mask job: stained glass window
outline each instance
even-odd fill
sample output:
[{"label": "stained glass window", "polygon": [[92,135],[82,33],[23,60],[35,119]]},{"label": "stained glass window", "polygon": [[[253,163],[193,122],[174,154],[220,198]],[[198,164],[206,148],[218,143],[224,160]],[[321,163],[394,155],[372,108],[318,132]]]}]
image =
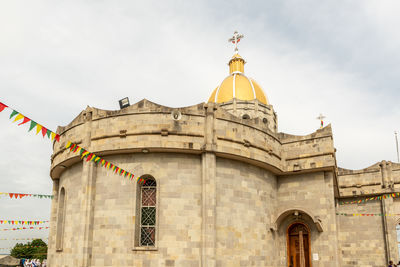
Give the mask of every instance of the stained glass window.
[{"label": "stained glass window", "polygon": [[156,197],[157,193],[156,182],[153,178],[149,178],[141,185],[141,189],[140,191],[141,197],[140,201],[141,205],[140,212],[140,246],[155,246],[156,219],[156,203],[157,199]]}]

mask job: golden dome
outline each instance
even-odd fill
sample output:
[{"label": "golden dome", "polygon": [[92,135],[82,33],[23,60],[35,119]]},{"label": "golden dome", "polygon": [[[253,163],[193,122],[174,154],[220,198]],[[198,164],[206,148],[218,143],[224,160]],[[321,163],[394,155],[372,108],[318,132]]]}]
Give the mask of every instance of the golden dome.
[{"label": "golden dome", "polygon": [[220,85],[213,91],[208,101],[208,102],[212,102],[221,103],[231,101],[233,98],[241,100],[252,100],[256,99],[262,103],[268,105],[268,101],[263,91],[259,85],[252,79],[244,75],[244,64],[246,63],[240,55],[236,53],[229,62],[229,67],[230,75],[224,79]]}]

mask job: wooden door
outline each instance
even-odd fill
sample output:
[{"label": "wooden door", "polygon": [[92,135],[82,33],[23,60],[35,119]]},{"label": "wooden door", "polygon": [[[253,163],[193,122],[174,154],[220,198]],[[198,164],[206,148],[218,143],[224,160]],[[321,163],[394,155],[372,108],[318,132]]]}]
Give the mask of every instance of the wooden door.
[{"label": "wooden door", "polygon": [[310,252],[309,235],[309,231],[303,224],[297,223],[290,226],[288,230],[288,267],[311,267],[310,260]]}]

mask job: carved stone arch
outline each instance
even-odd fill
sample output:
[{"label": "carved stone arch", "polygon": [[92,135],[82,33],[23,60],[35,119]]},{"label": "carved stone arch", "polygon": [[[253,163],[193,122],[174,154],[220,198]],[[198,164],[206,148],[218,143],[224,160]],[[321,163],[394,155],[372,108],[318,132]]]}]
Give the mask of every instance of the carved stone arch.
[{"label": "carved stone arch", "polygon": [[272,223],[271,229],[275,231],[277,231],[282,223],[285,219],[292,215],[297,214],[301,216],[305,216],[309,218],[312,221],[318,232],[323,232],[323,227],[322,222],[318,216],[316,216],[311,212],[303,208],[299,208],[295,207],[297,208],[292,208],[281,211],[274,221]]}]

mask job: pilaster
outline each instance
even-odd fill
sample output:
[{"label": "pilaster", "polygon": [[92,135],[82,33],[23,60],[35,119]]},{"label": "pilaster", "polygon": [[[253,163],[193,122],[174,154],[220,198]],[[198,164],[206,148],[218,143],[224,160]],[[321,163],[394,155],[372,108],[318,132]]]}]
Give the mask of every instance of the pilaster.
[{"label": "pilaster", "polygon": [[[77,245],[79,257],[78,255],[79,262],[78,266],[86,267],[91,265],[93,232],[94,209],[94,205],[96,178],[96,165],[92,162],[83,161],[80,196],[81,196],[81,214],[80,229],[82,234],[78,244]],[[85,135],[81,145],[90,151],[92,123],[92,110],[88,107],[85,114]]]},{"label": "pilaster", "polygon": [[210,103],[204,107],[206,108],[204,143],[204,151],[202,155],[202,236],[201,241],[202,239],[201,267],[212,267],[216,266],[216,183],[215,179],[216,173],[216,157],[213,151],[215,147],[214,124],[216,105]]},{"label": "pilaster", "polygon": [[49,234],[48,247],[48,251],[52,251],[51,255],[48,259],[48,264],[51,265],[54,257],[55,256],[56,246],[56,231],[57,215],[58,203],[59,195],[58,197],[59,189],[59,180],[53,180],[53,184],[52,193],[53,197],[51,205],[50,224]]}]

